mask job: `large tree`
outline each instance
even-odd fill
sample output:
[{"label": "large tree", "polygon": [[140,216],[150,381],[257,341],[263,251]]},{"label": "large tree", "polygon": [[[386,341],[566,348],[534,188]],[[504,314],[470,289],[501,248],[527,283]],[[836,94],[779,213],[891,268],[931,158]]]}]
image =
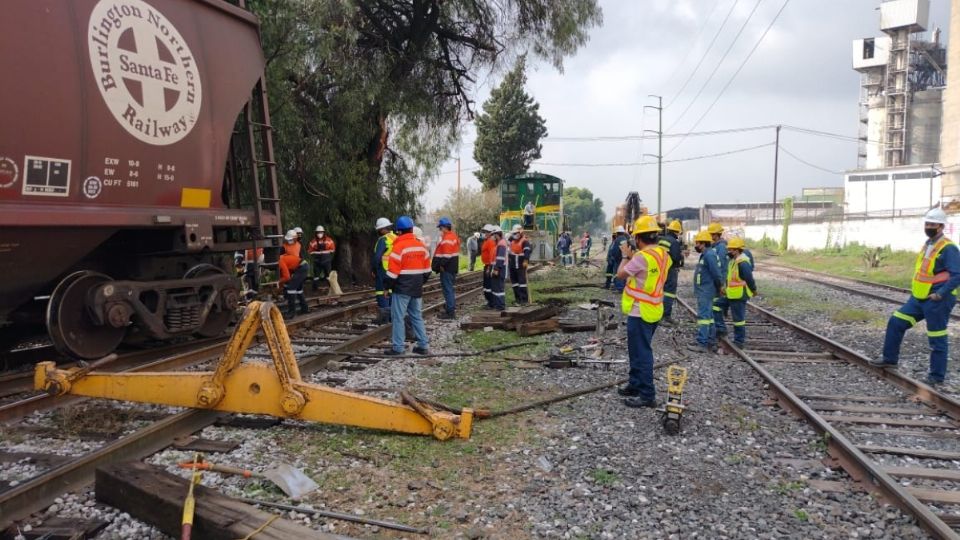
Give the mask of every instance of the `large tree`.
[{"label": "large tree", "polygon": [[472,116],[471,94],[476,76],[527,50],[557,66],[587,40],[587,30],[602,19],[595,0],[248,0],[248,5],[260,15],[285,223],[307,227],[321,223],[341,238],[338,266],[342,273],[366,266],[373,223],[378,216],[394,218],[401,213],[419,214],[418,200],[459,135],[462,122]]},{"label": "large tree", "polygon": [[477,138],[474,148],[474,159],[482,168],[474,173],[487,189],[496,189],[504,178],[526,172],[531,162],[541,157],[541,139],[548,134],[545,121],[539,114],[539,105],[526,91],[525,57],[521,56],[499,86],[492,91],[490,97],[483,105],[483,113],[476,117]]},{"label": "large tree", "polygon": [[602,231],[606,229],[606,220],[602,201],[594,196],[588,188],[569,187],[564,189],[563,198],[565,221],[565,228],[579,235],[586,231],[593,233]]},{"label": "large tree", "polygon": [[437,217],[444,216],[452,217],[455,228],[461,236],[466,237],[477,231],[485,224],[499,224],[500,203],[499,192],[492,190],[484,190],[465,188],[458,192],[455,188],[451,190],[444,203],[436,212]]}]

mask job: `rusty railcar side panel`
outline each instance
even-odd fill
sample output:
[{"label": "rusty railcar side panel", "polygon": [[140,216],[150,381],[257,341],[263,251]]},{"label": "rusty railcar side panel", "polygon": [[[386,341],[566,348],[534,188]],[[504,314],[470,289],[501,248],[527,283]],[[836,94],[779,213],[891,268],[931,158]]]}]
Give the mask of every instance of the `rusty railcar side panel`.
[{"label": "rusty railcar side panel", "polygon": [[[221,191],[228,147],[235,121],[263,69],[264,61],[255,17],[217,0],[6,0],[0,22],[0,104],[0,226],[22,225],[17,214],[35,205],[77,209],[78,225],[121,225],[111,207],[142,208],[144,214],[156,214],[159,208],[222,209]],[[129,222],[142,224],[143,217]]]}]

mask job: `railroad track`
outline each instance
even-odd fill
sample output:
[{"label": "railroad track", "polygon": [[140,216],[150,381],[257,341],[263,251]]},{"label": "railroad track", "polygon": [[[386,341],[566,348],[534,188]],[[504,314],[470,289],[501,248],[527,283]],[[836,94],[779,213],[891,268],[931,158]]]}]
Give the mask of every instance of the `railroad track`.
[{"label": "railroad track", "polygon": [[[56,361],[59,365],[66,366],[72,365],[73,360],[61,354],[44,334],[26,338],[20,343],[31,342],[31,345],[17,345],[14,349],[0,353],[0,398],[23,390],[16,390],[16,386],[10,386],[11,381],[26,381],[29,386],[32,375],[31,371],[24,373],[23,367],[30,367],[39,361]],[[374,288],[350,290],[340,295],[308,295],[306,300],[309,308],[328,308],[335,305],[342,305],[371,299],[374,295]],[[180,347],[181,343],[174,342],[156,347],[147,345],[149,349],[128,348],[120,354],[144,357],[162,354],[169,350],[168,354],[174,354]],[[196,343],[197,339],[191,337],[189,341]],[[243,312],[240,306],[238,313]]]},{"label": "railroad track", "polygon": [[[842,277],[816,271],[799,268],[768,263],[758,263],[759,269],[768,270],[793,278],[821,285],[852,294],[897,305],[902,305],[912,293],[909,289],[858,279]],[[960,314],[951,313],[951,319],[960,320]]]},{"label": "railroad track", "polygon": [[[960,401],[894,370],[883,370],[869,366],[869,358],[839,343],[757,306],[749,305],[747,347],[741,350],[724,338],[725,348],[751,366],[765,381],[778,405],[803,419],[818,432],[836,466],[842,468],[863,488],[880,495],[914,517],[923,528],[936,538],[960,540],[960,467]],[[811,487],[826,490],[843,488],[828,482],[810,480]],[[856,395],[836,390],[843,387],[856,389]],[[681,298],[680,303],[693,314],[693,309]]]},{"label": "railroad track", "polygon": [[[132,433],[106,443],[98,449],[48,470],[12,488],[0,493],[0,527],[47,507],[61,494],[78,489],[92,482],[96,468],[107,464],[146,457],[171,445],[177,437],[186,436],[214,423],[219,419],[231,415],[217,411],[198,409],[189,409],[168,416]],[[289,328],[303,329],[311,325],[323,324],[323,332],[309,337],[311,343],[325,347],[322,354],[307,355],[299,359],[300,371],[305,380],[322,369],[331,361],[351,362],[351,353],[361,352],[390,338],[391,325],[372,326],[369,322],[354,323],[352,319],[376,307],[375,301],[358,303],[332,312],[311,314],[290,321]],[[140,370],[174,369],[178,366],[194,365],[203,361],[215,359],[224,348],[225,343],[219,343],[136,368]],[[464,299],[482,292],[478,277],[469,276],[457,285],[458,299]],[[39,410],[54,408],[78,402],[84,399],[71,396],[64,398],[44,398],[44,393],[32,399],[47,400],[41,408],[35,403],[23,406]],[[438,284],[434,281],[424,292],[424,298],[434,298],[441,294]],[[424,307],[424,313],[430,313],[443,308],[443,301]],[[369,359],[355,359],[360,363],[369,364]],[[18,411],[21,419],[27,409]],[[258,356],[252,347],[250,356]]]},{"label": "railroad track", "polygon": [[[111,372],[122,372],[174,370],[214,360],[221,355],[229,338],[228,336],[171,344],[159,348],[125,353],[102,370]],[[9,374],[0,378],[0,423],[16,421],[31,413],[48,410],[83,400],[75,396],[54,397],[33,390],[33,371]],[[375,300],[371,298],[373,289],[351,292],[348,298],[329,296],[314,300],[328,306],[339,299],[339,304],[348,303],[343,307],[313,312],[288,320],[288,327],[292,330],[319,324],[326,324],[347,319],[367,311],[376,309]],[[469,276],[460,281],[459,287],[476,287],[480,281],[477,277]],[[434,280],[425,287],[425,294],[439,294],[440,284]]]}]

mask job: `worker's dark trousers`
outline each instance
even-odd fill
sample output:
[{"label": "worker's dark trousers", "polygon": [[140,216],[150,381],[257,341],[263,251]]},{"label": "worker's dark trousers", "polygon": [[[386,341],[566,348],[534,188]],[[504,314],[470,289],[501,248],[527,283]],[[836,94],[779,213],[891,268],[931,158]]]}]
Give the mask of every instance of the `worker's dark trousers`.
[{"label": "worker's dark trousers", "polygon": [[455,274],[446,271],[440,272],[440,280],[445,303],[445,312],[450,315],[455,315],[455,291],[454,287],[455,281]]},{"label": "worker's dark trousers", "polygon": [[747,298],[737,299],[738,300],[727,299],[727,304],[730,310],[734,328],[734,343],[741,347],[745,345],[746,341],[746,312]]},{"label": "worker's dark trousers", "polygon": [[506,274],[506,269],[501,267],[499,275],[492,275],[490,277],[492,308],[503,311],[506,307],[505,286]]},{"label": "worker's dark trousers", "polygon": [[243,278],[249,290],[256,294],[258,289],[259,281],[257,274],[256,265],[253,263],[245,263],[245,268]]},{"label": "worker's dark trousers", "polygon": [[890,364],[898,364],[900,348],[905,332],[921,320],[926,320],[928,340],[931,349],[930,358],[929,377],[937,382],[945,380],[948,357],[948,344],[947,323],[957,299],[955,295],[949,294],[939,301],[927,300],[919,300],[912,296],[903,306],[893,313],[887,325],[883,349],[883,361]]},{"label": "worker's dark trousers", "polygon": [[672,311],[674,302],[676,298],[676,294],[678,285],[678,279],[679,267],[671,267],[664,285],[664,308],[663,319],[672,319]]},{"label": "worker's dark trousers", "polygon": [[307,264],[301,264],[293,273],[290,280],[284,286],[284,294],[287,300],[287,310],[288,316],[293,316],[296,312],[296,307],[299,303],[299,310],[302,315],[309,311],[305,298],[303,288],[304,283],[307,279],[309,267]]},{"label": "worker's dark trousers", "polygon": [[528,303],[527,276],[527,270],[524,266],[524,262],[518,258],[511,257],[509,268],[510,278],[515,299],[517,303],[522,305]]},{"label": "worker's dark trousers", "polygon": [[697,343],[703,347],[712,348],[716,343],[715,319],[713,314],[714,300],[716,292],[713,286],[700,285],[695,288],[695,293],[697,301],[697,308],[698,328]]},{"label": "worker's dark trousers", "polygon": [[727,333],[726,325],[724,319],[724,314],[729,306],[728,300],[724,297],[717,296],[714,300],[713,307],[713,313],[717,335],[721,337]]},{"label": "worker's dark trousers", "polygon": [[492,265],[484,265],[482,281],[483,292],[487,307],[494,308],[494,302],[492,292],[492,269],[493,269]]},{"label": "worker's dark trousers", "polygon": [[475,268],[475,264],[478,257],[478,253],[476,252],[470,252],[469,255],[469,272],[473,272]]},{"label": "worker's dark trousers", "polygon": [[612,262],[608,260],[606,270],[606,279],[604,287],[606,289],[610,289],[612,280],[614,279],[615,272],[616,270],[615,266]]},{"label": "worker's dark trousers", "polygon": [[627,316],[627,339],[629,363],[629,378],[628,387],[638,390],[640,399],[646,401],[653,401],[655,397],[655,387],[653,377],[654,354],[652,348],[652,342],[658,323],[649,323],[637,316]]},{"label": "worker's dark trousers", "polygon": [[319,288],[320,282],[328,278],[332,270],[333,257],[329,254],[325,254],[321,255],[313,255],[311,256],[313,263],[313,278],[312,282],[313,290],[317,290]]}]

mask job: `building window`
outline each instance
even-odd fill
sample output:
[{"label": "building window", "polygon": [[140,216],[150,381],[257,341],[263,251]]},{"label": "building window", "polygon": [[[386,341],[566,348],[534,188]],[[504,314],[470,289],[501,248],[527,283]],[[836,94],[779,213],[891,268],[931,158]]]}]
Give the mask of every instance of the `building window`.
[{"label": "building window", "polygon": [[875,41],[873,38],[869,38],[863,40],[863,60],[873,59],[875,54]]}]

